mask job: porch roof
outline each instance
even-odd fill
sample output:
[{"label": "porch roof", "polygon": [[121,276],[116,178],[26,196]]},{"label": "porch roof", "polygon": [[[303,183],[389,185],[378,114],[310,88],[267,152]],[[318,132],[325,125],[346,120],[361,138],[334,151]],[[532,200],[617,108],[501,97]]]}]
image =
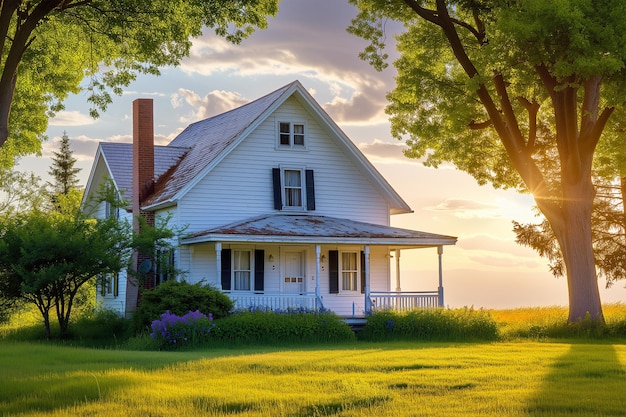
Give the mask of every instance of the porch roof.
[{"label": "porch roof", "polygon": [[251,218],[193,234],[181,240],[181,244],[189,244],[205,242],[251,242],[274,243],[307,243],[360,244],[414,247],[430,247],[444,245],[455,245],[457,237],[441,235],[350,220],[316,215],[294,214],[270,214]]}]

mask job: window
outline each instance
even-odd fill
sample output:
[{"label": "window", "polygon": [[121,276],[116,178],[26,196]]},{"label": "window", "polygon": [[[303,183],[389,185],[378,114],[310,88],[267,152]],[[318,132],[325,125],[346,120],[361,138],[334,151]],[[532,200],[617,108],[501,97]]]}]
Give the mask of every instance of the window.
[{"label": "window", "polygon": [[113,218],[119,219],[119,207],[117,207],[112,204],[108,201],[105,201],[105,215],[106,219]]},{"label": "window", "polygon": [[301,208],[303,206],[302,197],[302,171],[298,170],[283,170],[284,182],[283,180],[284,188],[283,192],[284,196],[283,200],[285,208],[297,207]]},{"label": "window", "polygon": [[358,252],[341,252],[341,291],[351,291],[355,292],[359,290],[358,285],[359,280],[358,279],[359,274],[358,265]]},{"label": "window", "polygon": [[290,168],[273,168],[272,171],[274,208],[277,210],[306,210],[311,211],[316,209],[315,204],[315,195],[314,174],[313,170],[288,167]]},{"label": "window", "polygon": [[303,123],[283,122],[278,122],[279,139],[279,143],[280,147],[299,148],[305,148],[305,126]]},{"label": "window", "polygon": [[233,288],[235,291],[251,291],[252,264],[252,260],[251,251],[245,250],[233,250],[232,255]]},{"label": "window", "polygon": [[155,287],[166,281],[175,277],[176,272],[175,269],[175,253],[173,249],[164,250],[159,248],[156,253],[155,266]]},{"label": "window", "polygon": [[115,274],[106,274],[102,277],[101,284],[101,296],[112,296],[117,297],[119,292],[118,288],[119,284],[119,276],[116,272]]}]

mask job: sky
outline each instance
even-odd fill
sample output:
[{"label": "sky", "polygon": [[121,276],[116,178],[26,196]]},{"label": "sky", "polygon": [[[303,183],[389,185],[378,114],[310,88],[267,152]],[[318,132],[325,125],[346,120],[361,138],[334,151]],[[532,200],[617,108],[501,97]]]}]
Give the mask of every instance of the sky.
[{"label": "sky", "polygon": [[[97,146],[100,141],[128,142],[132,141],[131,102],[139,97],[154,98],[155,125],[155,143],[166,144],[191,123],[239,106],[275,90],[296,79],[300,81],[411,207],[414,213],[391,216],[393,226],[459,237],[458,244],[444,248],[443,256],[445,303],[448,307],[505,308],[536,306],[567,305],[567,287],[565,278],[553,278],[546,262],[531,249],[516,245],[511,221],[538,222],[531,196],[480,185],[470,176],[448,164],[437,169],[424,167],[420,161],[407,159],[402,152],[406,145],[392,137],[385,112],[387,92],[393,90],[395,72],[392,66],[379,73],[357,57],[367,43],[345,31],[358,11],[345,0],[282,0],[278,15],[270,20],[266,30],[256,32],[240,45],[231,45],[206,30],[201,38],[194,39],[190,55],[177,67],[163,68],[161,77],[142,76],[126,88],[122,96],[114,96],[112,105],[97,119],[90,119],[86,93],[71,96],[65,103],[66,109],[51,119],[41,157],[24,157],[19,163],[19,169],[33,171],[47,181],[52,152],[58,149],[61,136],[66,131],[79,169],[81,185],[86,185]],[[402,290],[437,290],[437,249],[402,251]],[[622,282],[607,290],[601,280],[601,296],[604,303],[626,301],[626,291]],[[389,23],[388,54],[394,58],[392,31],[402,29]]]}]

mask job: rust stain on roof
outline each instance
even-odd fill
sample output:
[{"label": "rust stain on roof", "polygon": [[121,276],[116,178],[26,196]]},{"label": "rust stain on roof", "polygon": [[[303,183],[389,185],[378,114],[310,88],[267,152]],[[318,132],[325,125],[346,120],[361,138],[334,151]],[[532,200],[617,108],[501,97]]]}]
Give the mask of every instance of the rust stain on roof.
[{"label": "rust stain on roof", "polygon": [[305,215],[276,214],[257,217],[196,233],[190,238],[214,235],[230,235],[292,237],[321,237],[391,239],[433,239],[452,240],[456,241],[455,237],[440,235],[424,232],[355,221],[348,219],[342,219],[323,216]]}]

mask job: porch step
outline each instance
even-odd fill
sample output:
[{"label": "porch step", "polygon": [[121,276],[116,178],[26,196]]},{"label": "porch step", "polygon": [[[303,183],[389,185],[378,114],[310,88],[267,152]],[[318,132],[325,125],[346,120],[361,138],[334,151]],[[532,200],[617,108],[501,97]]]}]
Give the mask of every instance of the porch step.
[{"label": "porch step", "polygon": [[363,329],[367,323],[367,319],[363,317],[359,318],[353,317],[348,317],[344,318],[344,320],[348,325],[351,329],[355,333]]}]

